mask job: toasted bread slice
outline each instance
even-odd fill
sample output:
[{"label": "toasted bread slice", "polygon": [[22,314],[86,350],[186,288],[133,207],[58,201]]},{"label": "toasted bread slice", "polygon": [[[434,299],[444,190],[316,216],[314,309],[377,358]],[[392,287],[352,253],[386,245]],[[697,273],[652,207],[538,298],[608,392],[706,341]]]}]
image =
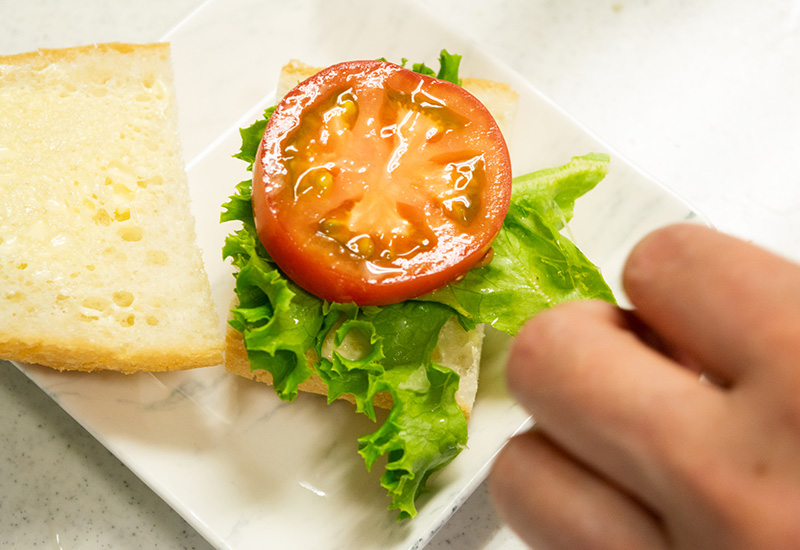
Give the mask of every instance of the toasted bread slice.
[{"label": "toasted bread slice", "polygon": [[[434,361],[455,371],[460,377],[459,389],[456,394],[456,400],[469,419],[477,391],[484,329],[481,325],[470,331],[464,330],[454,316],[442,329],[437,346],[432,355]],[[505,136],[509,132],[516,110],[519,95],[506,84],[474,78],[463,78],[462,85],[482,102],[494,116]],[[251,369],[241,334],[230,326],[227,331],[225,365],[228,371],[254,380],[271,384],[272,378],[267,371]],[[320,69],[296,60],[292,60],[282,68],[277,85],[276,96],[280,98],[299,83],[317,73]],[[327,386],[316,374],[298,387],[303,391],[327,395]],[[358,344],[346,341],[336,350],[346,356],[357,356],[367,350],[358,349]],[[392,404],[391,396],[379,393],[374,400],[375,407],[390,408]],[[323,348],[323,355],[330,359],[334,348],[331,335]],[[344,395],[343,399],[354,401],[352,396]],[[312,365],[317,358],[310,356],[309,361]]]},{"label": "toasted bread slice", "polygon": [[106,44],[85,47],[45,50],[0,58],[0,305],[0,358],[21,362],[38,363],[64,370],[115,370],[124,372],[172,370],[221,364],[224,341],[197,241],[177,128],[177,114],[168,44]]}]

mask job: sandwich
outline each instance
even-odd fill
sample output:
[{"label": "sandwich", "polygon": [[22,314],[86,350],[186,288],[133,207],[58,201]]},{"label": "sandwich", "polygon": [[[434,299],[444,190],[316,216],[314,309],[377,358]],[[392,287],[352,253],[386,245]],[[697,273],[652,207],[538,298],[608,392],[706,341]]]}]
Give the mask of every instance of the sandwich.
[{"label": "sandwich", "polygon": [[531,316],[559,302],[580,299],[615,300],[599,271],[561,232],[572,216],[575,199],[592,189],[608,173],[608,155],[589,153],[556,167],[512,178],[503,132],[511,123],[516,95],[504,84],[460,78],[460,57],[442,50],[438,72],[423,64],[391,64],[384,60],[346,62],[321,70],[293,62],[284,67],[280,81],[288,91],[281,101],[241,133],[243,146],[235,156],[246,162],[250,174],[224,206],[221,220],[240,224],[227,239],[222,254],[235,265],[236,293],[227,335],[226,368],[231,372],[271,384],[282,399],[293,400],[301,390],[325,394],[328,400],[347,399],[380,426],[358,440],[358,450],[369,468],[386,455],[382,482],[400,519],[413,517],[429,476],[452,461],[467,444],[467,422],[476,394],[483,330],[500,330],[514,335]]},{"label": "sandwich", "polygon": [[105,44],[39,51],[0,58],[0,310],[0,358],[25,363],[36,363],[61,370],[135,372],[176,370],[221,364],[224,341],[197,241],[177,128],[177,113],[168,44]]}]

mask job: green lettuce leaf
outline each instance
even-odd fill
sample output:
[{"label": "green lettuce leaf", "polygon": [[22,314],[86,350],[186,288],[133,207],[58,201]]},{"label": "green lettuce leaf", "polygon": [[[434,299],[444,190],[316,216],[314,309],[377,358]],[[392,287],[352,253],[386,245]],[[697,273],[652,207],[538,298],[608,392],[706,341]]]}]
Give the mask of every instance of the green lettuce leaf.
[{"label": "green lettuce leaf", "polygon": [[377,381],[376,389],[391,392],[394,404],[387,418],[378,431],[373,434],[359,438],[359,452],[364,458],[369,469],[382,454],[388,454],[388,461],[380,482],[392,498],[390,509],[399,509],[399,519],[414,517],[416,513],[414,502],[426,489],[426,482],[430,475],[450,463],[465,448],[467,439],[467,421],[455,400],[459,377],[453,370],[427,361],[424,365],[407,365],[390,370]]},{"label": "green lettuce leaf", "polygon": [[[417,73],[451,82],[460,86],[461,82],[459,75],[459,67],[462,56],[457,54],[451,54],[444,49],[440,51],[439,62],[440,67],[438,72],[428,66],[424,63],[416,63],[412,64],[411,70]],[[408,61],[406,57],[401,59],[400,66],[405,67]],[[385,58],[378,58],[383,61],[389,61]]]},{"label": "green lettuce leaf", "polygon": [[[439,59],[440,67],[438,73],[423,63],[416,63],[412,65],[412,71],[428,76],[437,78],[451,82],[460,86],[461,80],[458,75],[460,63],[462,56],[455,54],[451,54],[443,49],[440,53]],[[405,58],[401,66],[405,66]]]},{"label": "green lettuce leaf", "polygon": [[536,313],[565,301],[587,299],[600,299],[614,303],[614,296],[595,265],[560,231],[572,217],[575,199],[589,191],[601,181],[608,171],[609,159],[607,155],[591,154],[574,158],[564,166],[539,171],[514,178],[511,204],[502,228],[493,244],[494,255],[490,265],[469,271],[462,280],[430,294],[422,298],[448,304],[474,323],[485,323],[513,335]]},{"label": "green lettuce leaf", "polygon": [[[470,271],[461,281],[422,298],[388,306],[370,307],[325,302],[292,283],[274,263],[257,236],[253,216],[250,179],[237,184],[235,193],[223,207],[221,222],[239,221],[242,226],[227,237],[222,254],[235,265],[237,305],[232,308],[230,326],[242,333],[252,370],[266,370],[272,375],[276,393],[281,399],[294,400],[300,384],[316,372],[328,387],[328,402],[346,394],[354,396],[357,411],[378,422],[372,399],[382,391],[392,396],[393,406],[375,432],[358,438],[358,450],[369,469],[384,455],[388,456],[381,482],[392,499],[389,508],[399,510],[399,520],[416,515],[415,501],[424,491],[430,475],[453,460],[467,444],[467,422],[454,397],[460,380],[456,372],[430,361],[442,327],[455,314],[467,329],[484,322],[513,334],[530,317],[553,304],[570,299],[614,299],[596,268],[559,232],[571,217],[575,199],[595,186],[607,172],[608,157],[588,154],[565,166],[515,178],[509,215],[493,246],[494,258],[488,266]],[[242,147],[234,156],[246,162],[251,170],[264,129],[273,107],[249,127],[241,130]],[[442,50],[437,74],[423,64],[415,64],[413,70],[459,83],[458,68],[461,57]],[[359,353],[347,357],[340,347],[347,338],[359,341]]]},{"label": "green lettuce leaf", "polygon": [[461,84],[461,80],[458,75],[460,63],[462,56],[455,54],[451,54],[443,49],[440,53],[439,61],[440,65],[440,69],[436,75],[437,78],[449,81],[460,86]]},{"label": "green lettuce leaf", "polygon": [[241,219],[243,227],[227,237],[223,250],[223,258],[232,258],[232,263],[237,267],[235,291],[239,303],[231,310],[231,326],[242,333],[245,346],[252,369],[265,369],[272,374],[274,387],[282,399],[294,399],[298,391],[298,385],[310,377],[312,372],[306,357],[307,351],[313,347],[323,322],[321,301],[298,287],[281,273],[272,261],[258,238],[252,220],[252,206],[247,210],[242,203],[250,203],[237,193],[226,206],[223,220]]},{"label": "green lettuce leaf", "polygon": [[240,129],[240,135],[242,139],[242,145],[240,150],[234,157],[248,162],[248,170],[252,170],[253,162],[255,161],[257,150],[264,132],[268,120],[276,106],[267,108],[262,118],[255,121],[252,125],[247,128]]},{"label": "green lettuce leaf", "polygon": [[316,370],[329,387],[329,401],[347,393],[354,395],[358,410],[375,419],[372,400],[377,392],[388,392],[393,397],[393,408],[377,432],[359,439],[359,449],[369,469],[385,453],[389,457],[381,482],[393,499],[389,509],[399,509],[401,518],[412,517],[417,513],[413,502],[424,492],[426,480],[432,473],[452,461],[465,446],[467,439],[466,417],[454,399],[460,377],[455,372],[432,362],[430,358],[442,327],[454,314],[452,309],[441,304],[408,301],[388,306],[351,309],[346,313],[338,308],[331,310],[339,316],[340,325],[335,334],[336,343],[340,343],[355,330],[363,342],[369,342],[364,357],[350,360],[334,350],[332,359],[322,358]]}]

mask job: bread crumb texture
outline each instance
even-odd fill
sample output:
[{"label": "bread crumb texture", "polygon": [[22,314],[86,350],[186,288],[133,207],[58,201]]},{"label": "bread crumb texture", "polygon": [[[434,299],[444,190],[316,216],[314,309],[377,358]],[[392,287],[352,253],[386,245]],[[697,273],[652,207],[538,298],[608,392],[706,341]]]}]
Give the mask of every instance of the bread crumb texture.
[{"label": "bread crumb texture", "polygon": [[125,372],[181,369],[221,363],[223,340],[196,238],[177,127],[177,117],[168,44],[133,45],[107,44],[0,57],[0,358],[79,370],[113,369]]}]

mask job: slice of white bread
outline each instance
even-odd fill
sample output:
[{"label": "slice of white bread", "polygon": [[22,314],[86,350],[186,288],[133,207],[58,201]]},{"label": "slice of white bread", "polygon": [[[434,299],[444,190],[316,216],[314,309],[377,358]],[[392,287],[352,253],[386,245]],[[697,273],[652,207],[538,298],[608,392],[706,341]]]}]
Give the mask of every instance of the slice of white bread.
[{"label": "slice of white bread", "polygon": [[[434,362],[458,372],[460,379],[456,400],[468,419],[476,396],[484,331],[484,327],[480,326],[471,331],[465,331],[454,316],[442,329],[437,346],[432,355]],[[475,78],[464,78],[461,85],[479,99],[494,116],[504,135],[508,135],[516,110],[519,95],[506,84]],[[225,366],[228,371],[254,380],[271,384],[271,374],[263,370],[251,370],[241,334],[229,326],[226,336]],[[275,97],[280,98],[302,81],[316,74],[321,69],[293,59],[281,69]],[[345,357],[354,358],[366,352],[355,341],[346,339],[336,350]],[[328,388],[316,374],[298,387],[302,391],[325,394]],[[390,408],[392,404],[391,396],[379,393],[374,400],[375,407]],[[333,338],[329,335],[322,349],[324,357],[330,359],[334,351]],[[317,358],[312,355],[308,359],[312,365]],[[353,401],[352,396],[344,395],[343,399]]]},{"label": "slice of white bread", "polygon": [[0,58],[0,358],[69,370],[164,371],[222,364],[224,340],[197,242],[177,127],[177,115],[169,44],[107,44],[39,51]]}]

